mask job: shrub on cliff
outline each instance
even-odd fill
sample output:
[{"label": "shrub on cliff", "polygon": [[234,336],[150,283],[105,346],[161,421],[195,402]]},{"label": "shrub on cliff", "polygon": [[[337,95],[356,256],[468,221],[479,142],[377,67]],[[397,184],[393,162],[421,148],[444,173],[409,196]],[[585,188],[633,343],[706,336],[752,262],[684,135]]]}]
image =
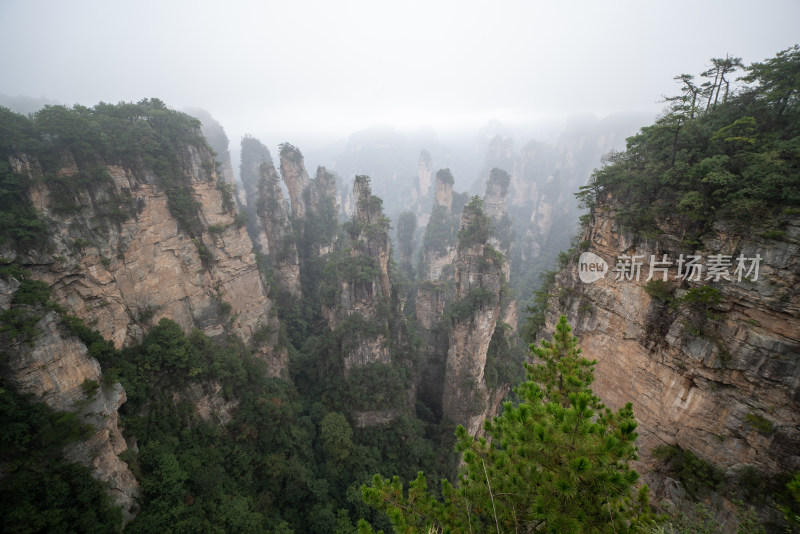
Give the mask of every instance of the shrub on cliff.
[{"label": "shrub on cliff", "polygon": [[715,220],[732,220],[744,229],[759,217],[787,208],[793,210],[800,206],[800,48],[796,45],[771,58],[744,68],[747,73],[742,79],[751,84],[738,90],[727,81],[741,64],[738,58],[713,59],[714,68],[702,74],[709,81],[700,85],[687,73],[675,78],[682,83],[682,94],[666,100],[671,104],[658,120],[627,140],[627,150],[606,156],[603,167],[595,171],[590,180],[578,195],[585,206],[592,207],[612,195],[617,221],[626,227],[641,232],[656,230],[654,223],[666,221],[677,223],[696,236],[709,229]]}]

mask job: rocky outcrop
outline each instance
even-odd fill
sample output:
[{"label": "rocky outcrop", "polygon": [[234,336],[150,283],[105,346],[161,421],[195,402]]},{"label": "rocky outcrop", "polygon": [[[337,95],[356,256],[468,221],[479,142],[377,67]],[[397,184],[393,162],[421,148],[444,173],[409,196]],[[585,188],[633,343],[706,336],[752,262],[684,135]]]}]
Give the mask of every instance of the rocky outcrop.
[{"label": "rocky outcrop", "polygon": [[366,176],[355,176],[353,195],[356,200],[356,209],[354,217],[355,225],[349,236],[353,249],[359,253],[373,258],[377,263],[379,272],[380,288],[384,299],[388,300],[391,296],[391,292],[389,272],[390,242],[388,235],[389,220],[383,215],[381,199],[371,194],[370,179]]},{"label": "rocky outcrop", "polygon": [[432,184],[433,169],[431,155],[427,150],[421,150],[418,163],[417,182],[415,186],[412,190],[412,195],[411,202],[415,203],[423,199],[427,198],[430,192],[430,188]]},{"label": "rocky outcrop", "polygon": [[460,227],[455,270],[455,300],[450,309],[451,323],[444,381],[442,407],[443,415],[457,424],[462,424],[471,434],[476,435],[481,431],[483,422],[499,399],[487,386],[484,374],[488,349],[500,315],[500,294],[503,281],[502,265],[504,257],[489,244],[490,219],[483,213],[479,199],[474,200],[464,208]]},{"label": "rocky outcrop", "polygon": [[453,213],[453,177],[449,169],[441,169],[436,174],[434,202],[420,251],[415,302],[415,309],[419,334],[423,342],[424,360],[417,384],[417,390],[420,398],[437,417],[442,417],[442,403],[446,361],[449,344],[448,325],[442,324],[445,308],[454,298],[454,283],[458,225],[460,224],[460,213]]},{"label": "rocky outcrop", "polygon": [[[662,235],[650,239],[621,231],[614,221],[610,200],[603,208],[595,208],[592,221],[581,237],[594,257],[585,256],[583,278],[578,264],[572,263],[559,274],[546,323],[551,328],[560,313],[566,313],[587,356],[598,360],[593,390],[614,410],[632,401],[640,432],[639,445],[644,469],[648,471],[656,464],[651,452],[659,445],[677,445],[726,470],[750,466],[767,475],[800,469],[800,319],[800,268],[796,260],[800,251],[800,218],[782,215],[783,232],[778,240],[734,231],[723,223],[717,223],[697,248],[688,248],[667,227]],[[699,255],[702,271],[699,279],[680,280],[677,261]],[[642,263],[640,276],[628,269],[614,271],[623,255]],[[609,272],[589,272],[589,262],[601,266],[605,260]],[[757,280],[749,270],[756,257],[761,257]],[[715,258],[729,264],[720,268],[721,278],[713,273]],[[742,256],[745,272],[735,271]],[[650,480],[657,475],[651,471],[644,479]],[[646,281],[652,269],[654,281]]]},{"label": "rocky outcrop", "polygon": [[[128,166],[105,161],[99,154],[83,155],[77,161],[67,149],[47,159],[47,174],[35,155],[15,152],[7,158],[12,170],[28,183],[27,200],[49,225],[47,241],[32,249],[13,248],[9,242],[3,243],[0,256],[31,272],[31,277],[47,284],[55,304],[83,320],[118,348],[139,342],[151,325],[166,317],[175,321],[188,333],[196,327],[215,339],[237,336],[267,362],[271,375],[286,376],[288,354],[277,342],[279,324],[268,289],[258,269],[251,240],[238,219],[229,186],[218,175],[211,151],[197,132],[187,132],[184,142],[172,147],[174,163],[168,168],[145,158]],[[31,346],[17,345],[9,353],[3,377],[19,391],[34,393],[55,408],[76,410],[99,430],[94,436],[69,448],[71,457],[93,467],[96,477],[109,481],[113,497],[129,511],[137,490],[135,480],[118,456],[126,447],[117,427],[117,409],[126,397],[120,387],[103,385],[91,399],[82,397],[91,383],[102,383],[99,366],[82,343],[61,329],[56,313],[47,313],[37,326],[38,333]],[[5,282],[3,302],[10,303],[14,282]]]},{"label": "rocky outcrop", "polygon": [[[414,413],[414,387],[397,376],[415,372],[417,350],[407,329],[405,317],[402,312],[403,297],[398,295],[392,281],[392,267],[390,242],[388,234],[389,220],[383,214],[381,199],[372,194],[369,177],[358,174],[353,185],[354,212],[350,221],[344,224],[344,235],[336,244],[335,251],[327,256],[319,291],[323,315],[326,319],[336,341],[344,376],[355,400],[352,415],[360,427],[386,424],[401,414]],[[313,218],[313,213],[308,211],[307,222]],[[398,367],[406,367],[405,371],[398,372]]]},{"label": "rocky outcrop", "polygon": [[495,167],[491,169],[489,177],[487,181],[484,196],[484,210],[486,214],[495,221],[501,220],[506,214],[506,203],[510,181],[510,177],[506,171]]},{"label": "rocky outcrop", "polygon": [[229,148],[229,140],[222,125],[215,119],[211,115],[208,111],[198,108],[190,108],[184,111],[189,115],[198,119],[201,123],[201,131],[210,146],[215,153],[215,158],[218,163],[217,170],[221,175],[223,180],[227,183],[234,184],[235,180]]},{"label": "rocky outcrop", "polygon": [[240,167],[240,178],[242,186],[238,194],[239,206],[247,215],[247,230],[257,251],[263,254],[269,254],[269,243],[262,223],[258,214],[258,207],[260,196],[259,190],[262,173],[262,165],[266,164],[275,168],[269,151],[260,141],[246,134],[241,140]]},{"label": "rocky outcrop", "polygon": [[324,198],[329,198],[333,204],[335,212],[338,213],[339,209],[336,193],[336,175],[330,172],[324,166],[319,166],[314,180],[312,181],[310,191],[310,203],[317,207]]},{"label": "rocky outcrop", "polygon": [[[483,199],[485,212],[491,220],[493,231],[488,242],[507,258],[511,258],[511,221],[506,212],[506,205],[510,181],[510,177],[506,171],[496,168],[492,168],[487,182]],[[503,272],[507,282],[510,278],[511,264],[507,260],[503,266]]]},{"label": "rocky outcrop", "polygon": [[355,416],[356,422],[356,426],[360,428],[382,425],[390,422],[401,414],[398,410],[386,410],[384,411],[368,411],[356,412]]},{"label": "rocky outcrop", "polygon": [[302,293],[300,281],[299,259],[287,206],[283,196],[278,177],[271,159],[261,164],[258,173],[259,178],[256,205],[256,212],[268,244],[268,256],[273,269],[273,275],[281,288],[285,289],[296,298],[301,297]]},{"label": "rocky outcrop", "polygon": [[[131,217],[112,225],[105,223],[101,210],[101,192],[79,199],[80,209],[66,214],[54,211],[55,195],[40,179],[30,193],[32,205],[52,221],[49,247],[21,255],[9,249],[2,255],[30,268],[35,277],[50,284],[54,299],[71,313],[83,319],[118,347],[140,341],[146,328],[163,317],[173,319],[188,332],[196,326],[212,337],[220,338],[231,332],[249,344],[254,333],[267,326],[277,326],[267,288],[258,270],[247,231],[236,223],[234,206],[227,205],[214,175],[206,172],[213,158],[206,148],[187,145],[183,154],[187,190],[196,203],[198,227],[188,232],[171,212],[168,196],[148,171],[136,171],[115,165],[105,166],[107,180],[97,186],[102,193],[126,197],[135,210]],[[284,367],[286,353],[272,349],[273,342],[257,348],[262,357]],[[39,170],[35,163],[26,165],[12,156],[11,161],[17,172],[28,172],[35,178]],[[65,176],[81,172],[73,162],[59,171]]]},{"label": "rocky outcrop", "polygon": [[416,246],[416,239],[417,217],[412,211],[404,211],[398,216],[396,237],[397,241],[397,250],[398,264],[400,268],[407,276],[409,280],[413,280],[416,276],[413,259]]},{"label": "rocky outcrop", "polygon": [[350,317],[356,315],[351,326],[350,338],[343,347],[344,368],[346,377],[352,368],[374,362],[387,363],[391,361],[386,335],[387,313],[381,313],[381,307],[389,311],[392,295],[389,269],[390,253],[390,243],[388,235],[389,221],[383,216],[381,199],[371,194],[369,178],[365,176],[356,176],[353,191],[356,207],[353,217],[347,227],[347,247],[339,251],[338,256],[333,258],[330,270],[334,277],[327,281],[331,297],[322,303],[323,314],[328,321],[329,327],[334,330]]},{"label": "rocky outcrop", "polygon": [[[118,426],[119,416],[117,410],[126,400],[125,393],[120,384],[98,386],[102,381],[100,364],[89,355],[85,345],[65,330],[57,313],[50,311],[43,315],[34,328],[36,335],[32,341],[3,339],[5,359],[0,369],[6,382],[20,394],[30,394],[57,410],[78,412],[82,419],[94,426],[95,432],[88,439],[71,444],[66,451],[66,458],[92,468],[96,477],[109,484],[109,490],[115,504],[122,507],[125,520],[130,520],[136,512],[136,499],[139,493],[139,486],[132,472],[118,456],[128,448]],[[10,295],[20,286],[13,278],[8,281],[0,281],[0,290]],[[41,310],[31,309],[29,313],[38,314]],[[7,309],[7,302],[0,310]]]},{"label": "rocky outcrop", "polygon": [[434,207],[439,207],[444,209],[446,214],[450,214],[452,210],[453,196],[453,189],[454,179],[452,173],[447,169],[440,169],[436,175],[435,190]]},{"label": "rocky outcrop", "polygon": [[[307,222],[303,229],[305,241],[313,247],[309,254],[317,258],[321,258],[333,252],[336,239],[338,235],[338,214],[340,208],[337,197],[337,183],[336,176],[321,165],[317,170],[316,176],[311,182],[305,193],[307,200]],[[310,227],[310,233],[306,230]]]},{"label": "rocky outcrop", "polygon": [[428,280],[441,281],[453,276],[451,271],[446,268],[455,262],[457,240],[456,231],[460,214],[453,214],[453,188],[454,178],[448,169],[441,169],[436,173],[435,194],[435,202],[428,223],[424,240],[420,252],[420,258],[418,276],[420,280]]},{"label": "rocky outcrop", "polygon": [[304,159],[301,152],[295,147],[287,143],[281,144],[280,159],[280,168],[281,176],[288,190],[291,204],[292,216],[297,219],[302,219],[305,217],[306,209],[304,194],[309,185],[309,178],[304,165]]},{"label": "rocky outcrop", "polygon": [[120,383],[110,385],[102,384],[96,393],[89,396],[88,403],[79,407],[78,411],[82,419],[92,424],[97,432],[86,440],[73,443],[66,448],[66,458],[92,468],[97,477],[108,484],[109,491],[115,504],[122,507],[124,522],[130,521],[138,510],[136,499],[139,494],[139,484],[126,463],[118,456],[129,448],[120,430],[118,410],[127,399],[125,392]]},{"label": "rocky outcrop", "polygon": [[222,390],[222,385],[216,381],[208,381],[200,383],[192,383],[184,391],[173,393],[173,402],[177,405],[187,400],[193,407],[194,411],[202,420],[215,423],[222,427],[227,426],[233,419],[236,409],[239,405],[239,399],[233,398],[226,398]]}]

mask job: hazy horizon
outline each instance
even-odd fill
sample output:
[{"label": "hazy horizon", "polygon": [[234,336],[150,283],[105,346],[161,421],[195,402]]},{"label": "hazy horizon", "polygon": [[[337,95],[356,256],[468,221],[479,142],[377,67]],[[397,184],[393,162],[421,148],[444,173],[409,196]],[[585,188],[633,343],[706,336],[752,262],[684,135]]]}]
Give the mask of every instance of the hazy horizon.
[{"label": "hazy horizon", "polygon": [[559,122],[572,115],[588,113],[601,117],[620,112],[656,114],[664,107],[660,97],[678,92],[673,77],[683,72],[700,74],[711,57],[738,56],[747,64],[767,58],[797,42],[796,20],[800,20],[800,2],[777,0],[756,5],[749,2],[676,2],[666,8],[639,2],[577,2],[566,6],[550,2],[453,2],[388,4],[362,1],[337,4],[320,2],[200,4],[185,2],[102,3],[97,1],[59,2],[10,0],[0,4],[0,44],[14,52],[0,58],[3,75],[0,93],[53,99],[67,105],[127,101],[156,97],[175,109],[203,107],[224,126],[233,144],[245,133],[292,139],[317,136],[320,145],[381,123],[407,132],[430,126],[438,132],[460,132],[498,119],[507,123]]}]

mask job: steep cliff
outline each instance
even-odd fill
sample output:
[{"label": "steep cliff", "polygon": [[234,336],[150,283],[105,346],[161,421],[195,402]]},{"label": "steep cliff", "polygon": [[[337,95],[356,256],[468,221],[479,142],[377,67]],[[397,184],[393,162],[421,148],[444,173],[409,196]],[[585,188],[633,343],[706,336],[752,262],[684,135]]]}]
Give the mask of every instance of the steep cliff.
[{"label": "steep cliff", "polygon": [[431,156],[428,150],[422,150],[419,156],[417,176],[417,180],[411,192],[411,204],[416,207],[418,203],[428,197],[432,183],[433,170]]},{"label": "steep cliff", "polygon": [[[719,518],[730,528],[734,523],[728,498],[745,498],[772,530],[783,531],[775,512],[790,476],[800,468],[800,298],[796,290],[800,273],[800,199],[796,187],[800,180],[797,128],[800,107],[786,95],[798,89],[775,85],[784,68],[797,67],[800,51],[795,47],[762,64],[751,65],[751,84],[718,102],[709,100],[702,112],[680,96],[658,121],[628,140],[626,152],[610,154],[577,196],[590,208],[577,250],[556,277],[547,322],[550,327],[559,313],[567,313],[587,355],[598,360],[594,390],[613,408],[632,401],[639,424],[642,468],[658,494],[680,502],[697,498],[702,487]],[[690,460],[694,469],[712,474],[699,482],[677,466]],[[679,495],[671,478],[681,479],[684,495]]]},{"label": "steep cliff", "polygon": [[307,251],[308,258],[322,258],[329,254],[333,251],[338,232],[338,216],[340,208],[336,194],[337,182],[336,175],[328,171],[325,167],[319,166],[315,177],[304,192],[304,197],[306,201],[307,213],[303,226],[303,237],[306,244],[311,246],[312,250]]},{"label": "steep cliff", "polygon": [[480,199],[474,198],[464,209],[461,221],[455,266],[455,299],[449,308],[450,331],[444,378],[442,407],[443,415],[456,423],[464,425],[469,433],[475,435],[481,431],[483,422],[490,414],[495,413],[499,402],[508,390],[503,385],[493,390],[488,387],[485,375],[488,349],[497,325],[501,308],[501,293],[504,283],[502,268],[505,260],[504,256],[490,245],[490,218],[483,212]]},{"label": "steep cliff", "polygon": [[[558,314],[566,312],[581,340],[585,354],[598,360],[595,390],[613,408],[632,400],[640,423],[642,460],[648,468],[654,467],[653,450],[660,445],[677,445],[727,470],[751,466],[767,474],[800,469],[800,406],[797,401],[800,384],[800,301],[796,289],[800,276],[796,260],[800,247],[800,218],[787,216],[784,236],[779,240],[750,235],[742,236],[723,223],[715,226],[713,232],[702,237],[698,248],[682,246],[679,236],[667,234],[648,239],[620,230],[613,219],[613,212],[597,208],[592,223],[581,236],[589,251],[606,262],[611,272],[591,283],[580,282],[581,268],[588,272],[590,261],[571,265],[557,276],[556,290],[562,297],[552,299],[548,325],[552,325]],[[699,255],[700,277],[680,280],[678,261]],[[623,256],[637,259],[640,271],[613,271]],[[728,263],[718,280],[711,270],[719,254]],[[750,271],[756,257],[760,257],[758,271]],[[736,272],[741,255],[746,271]],[[646,281],[654,268],[653,280]]]},{"label": "steep cliff", "polygon": [[214,157],[219,164],[217,170],[221,175],[224,181],[231,184],[235,183],[234,173],[229,148],[229,140],[222,125],[206,110],[198,108],[190,108],[185,110],[187,114],[198,119],[201,123],[201,131],[214,153]]},{"label": "steep cliff", "polygon": [[418,274],[419,280],[430,280],[437,281],[445,279],[448,275],[445,268],[453,263],[455,258],[457,239],[456,237],[462,203],[454,209],[453,202],[453,188],[454,178],[448,169],[440,169],[436,174],[434,206],[427,224],[423,242],[420,252]]},{"label": "steep cliff", "polygon": [[552,140],[533,139],[527,140],[517,133],[500,129],[485,141],[485,165],[471,188],[475,192],[483,192],[485,176],[490,175],[495,168],[507,172],[509,176],[506,210],[513,233],[508,241],[515,245],[507,253],[510,260],[509,283],[521,302],[519,307],[523,311],[528,299],[540,285],[540,277],[554,262],[559,251],[567,248],[575,232],[578,215],[578,204],[573,194],[585,181],[605,153],[624,147],[624,140],[650,118],[644,115],[612,115],[599,119],[592,116],[577,116],[569,119],[558,137]]},{"label": "steep cliff", "polygon": [[[483,200],[486,215],[490,217],[493,230],[490,240],[490,244],[503,253],[506,258],[511,258],[512,231],[511,227],[512,223],[506,211],[506,206],[509,189],[510,177],[507,172],[497,168],[492,168],[487,179]],[[510,278],[511,262],[505,262],[503,269],[506,280]]]},{"label": "steep cliff", "polygon": [[[88,352],[87,347],[64,327],[60,315],[52,310],[44,309],[39,305],[12,305],[12,298],[0,304],[0,312],[14,311],[25,315],[17,316],[29,322],[30,329],[23,334],[9,329],[6,322],[0,337],[4,347],[0,370],[5,381],[19,394],[30,394],[57,410],[78,412],[83,420],[92,424],[94,430],[88,438],[69,445],[65,458],[92,468],[96,477],[107,483],[115,505],[122,507],[124,520],[130,520],[137,511],[136,500],[139,494],[139,484],[125,462],[118,457],[128,447],[120,431],[118,409],[126,400],[125,392],[119,383],[97,387],[102,381],[100,365]],[[6,296],[14,295],[20,287],[20,282],[10,276],[7,280],[0,280],[0,289]],[[88,391],[90,383],[95,388],[93,392]]]},{"label": "steep cliff", "polygon": [[355,176],[353,191],[356,209],[350,221],[344,224],[344,234],[336,244],[336,250],[326,258],[319,292],[323,315],[328,322],[337,355],[336,365],[340,367],[353,402],[351,407],[357,426],[364,427],[386,424],[402,414],[413,413],[414,389],[408,377],[414,370],[417,350],[409,333],[402,311],[402,299],[397,293],[393,280],[390,240],[388,236],[389,220],[383,215],[381,199],[372,194],[368,176]]},{"label": "steep cliff", "polygon": [[310,182],[305,168],[303,155],[297,148],[287,143],[280,145],[280,166],[281,176],[288,190],[291,206],[292,216],[297,219],[304,219],[306,211],[306,202],[304,197],[304,193],[308,187]]},{"label": "steep cliff", "polygon": [[[196,209],[181,222],[171,211],[169,194],[158,183],[158,176],[150,169],[133,169],[109,163],[97,170],[103,176],[84,192],[76,192],[74,210],[65,213],[56,209],[60,193],[48,186],[43,170],[35,160],[18,155],[8,158],[15,172],[31,181],[30,196],[32,205],[51,222],[48,247],[21,254],[10,249],[4,253],[50,285],[55,300],[119,346],[138,341],[148,323],[166,317],[176,320],[187,332],[196,326],[212,337],[220,338],[230,332],[249,344],[256,330],[276,325],[266,287],[257,268],[246,231],[236,223],[235,212],[207,170],[214,163],[207,148],[185,145],[181,155],[182,191]],[[130,217],[110,225],[102,202],[109,196],[123,197],[127,205],[133,207]],[[65,164],[54,172],[61,179],[80,178],[84,171],[70,155],[64,155]],[[276,353],[266,344],[259,348],[264,358],[273,362],[276,372],[285,367],[285,354]]]},{"label": "steep cliff", "polygon": [[281,288],[288,290],[293,297],[300,297],[302,293],[300,281],[299,259],[287,206],[279,182],[279,178],[270,158],[261,164],[258,170],[258,193],[255,203],[257,216],[262,227],[268,243],[268,249],[267,254],[271,264],[273,275]]},{"label": "steep cliff", "polygon": [[[36,115],[36,132],[23,118],[7,117],[14,128],[2,139],[7,157],[2,163],[3,182],[15,187],[3,193],[4,238],[0,250],[3,260],[23,269],[53,297],[51,309],[79,317],[118,348],[140,342],[145,332],[160,318],[171,318],[187,333],[196,327],[219,341],[235,335],[266,361],[273,376],[286,374],[287,352],[277,344],[278,322],[268,289],[258,270],[249,237],[237,218],[230,185],[218,176],[214,159],[194,120],[165,108],[158,100],[114,106],[100,105],[93,109],[48,108]],[[79,411],[85,419],[96,424],[99,432],[72,451],[73,457],[93,466],[99,479],[109,480],[116,499],[128,509],[137,490],[134,478],[117,456],[126,448],[117,426],[117,409],[126,396],[119,386],[103,386],[97,396],[85,403],[83,385],[101,382],[100,367],[83,344],[60,326],[56,312],[44,314],[30,343],[22,343],[17,336],[4,365],[4,378],[23,392],[35,393],[53,407]],[[17,276],[6,284],[5,294],[14,293]],[[41,233],[32,238],[31,227]]]},{"label": "steep cliff", "polygon": [[241,183],[237,198],[240,210],[246,214],[246,225],[248,233],[257,251],[263,254],[269,254],[269,243],[261,220],[258,214],[259,188],[261,177],[261,167],[265,164],[270,165],[274,168],[269,150],[260,141],[246,134],[241,140],[240,147],[240,163],[239,176]]},{"label": "steep cliff", "polygon": [[[352,219],[345,227],[347,235],[345,245],[329,263],[326,267],[328,283],[323,292],[323,312],[331,329],[336,329],[344,319],[356,314],[368,322],[386,321],[385,312],[381,318],[381,304],[387,307],[391,299],[391,289],[389,269],[390,245],[388,234],[389,221],[383,216],[381,199],[372,195],[368,176],[356,176],[352,193],[356,201],[356,209]],[[388,363],[389,353],[387,348],[380,348],[386,340],[384,334],[380,334],[366,345],[357,342],[355,349],[345,356],[345,373],[354,365],[362,365],[371,361]]]}]

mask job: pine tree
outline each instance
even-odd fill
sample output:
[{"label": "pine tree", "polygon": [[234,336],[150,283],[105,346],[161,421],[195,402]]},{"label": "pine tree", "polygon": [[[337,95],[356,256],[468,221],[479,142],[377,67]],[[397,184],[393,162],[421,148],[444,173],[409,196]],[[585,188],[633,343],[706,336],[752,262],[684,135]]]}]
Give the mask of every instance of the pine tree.
[{"label": "pine tree", "polygon": [[[484,532],[613,533],[636,532],[650,520],[646,485],[635,496],[632,488],[639,475],[630,468],[630,462],[637,459],[635,423],[631,403],[614,413],[606,408],[590,388],[595,362],[584,358],[566,318],[561,316],[552,342],[543,341],[540,347],[530,346],[539,363],[526,365],[528,380],[517,388],[520,404],[505,403],[501,415],[485,423],[487,438],[474,439],[462,426],[457,429],[457,447],[463,454],[463,466],[457,488],[443,480],[440,500],[433,497],[421,472],[405,494],[398,476],[391,481],[376,475],[371,487],[362,486],[364,501],[388,514],[396,531],[402,533],[479,533]],[[359,532],[370,533],[370,527],[363,521]]]}]

